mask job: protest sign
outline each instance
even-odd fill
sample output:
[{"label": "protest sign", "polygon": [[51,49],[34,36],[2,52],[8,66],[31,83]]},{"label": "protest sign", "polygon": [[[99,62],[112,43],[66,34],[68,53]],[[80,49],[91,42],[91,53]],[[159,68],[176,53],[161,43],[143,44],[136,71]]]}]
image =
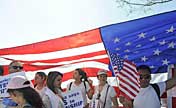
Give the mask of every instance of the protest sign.
[{"label": "protest sign", "polygon": [[1,76],[0,79],[0,97],[9,97],[9,93],[8,95],[7,90],[6,88],[9,81],[13,76],[19,76],[17,75],[24,76],[25,76],[25,72],[16,72],[18,73],[13,73],[5,76]]},{"label": "protest sign", "polygon": [[64,101],[63,99],[64,103],[64,108],[83,108],[84,104],[82,95],[81,90],[77,89],[73,90],[72,90],[65,93],[63,95]]}]

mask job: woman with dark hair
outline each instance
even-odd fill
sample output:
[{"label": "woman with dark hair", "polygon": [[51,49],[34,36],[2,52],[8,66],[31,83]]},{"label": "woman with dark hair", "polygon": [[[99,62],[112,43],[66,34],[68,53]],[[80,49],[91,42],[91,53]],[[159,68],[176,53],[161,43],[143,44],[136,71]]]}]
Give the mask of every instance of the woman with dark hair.
[{"label": "woman with dark hair", "polygon": [[34,87],[37,92],[39,93],[41,97],[43,97],[45,90],[46,85],[46,81],[47,75],[43,72],[37,72],[35,75],[34,81],[35,81]]},{"label": "woman with dark hair", "polygon": [[82,69],[78,68],[74,70],[73,74],[73,78],[75,81],[70,83],[70,84],[67,85],[67,91],[72,90],[79,89],[82,93],[84,104],[84,108],[88,108],[88,105],[89,107],[87,100],[87,96],[90,100],[92,98],[93,92],[93,91],[90,86],[88,81],[86,73],[82,70]]},{"label": "woman with dark hair", "polygon": [[63,74],[57,71],[52,71],[50,72],[49,72],[46,84],[47,84],[47,86],[45,92],[45,93],[42,99],[46,107],[47,108],[64,108],[64,104],[62,100],[62,92],[61,85]]},{"label": "woman with dark hair", "polygon": [[30,81],[29,81],[23,76],[16,76],[12,78],[11,79],[8,84],[7,87],[7,91],[12,99],[12,100],[18,104],[18,107],[23,108],[45,108],[41,98],[39,94],[34,90],[36,89],[31,88],[31,86]]}]

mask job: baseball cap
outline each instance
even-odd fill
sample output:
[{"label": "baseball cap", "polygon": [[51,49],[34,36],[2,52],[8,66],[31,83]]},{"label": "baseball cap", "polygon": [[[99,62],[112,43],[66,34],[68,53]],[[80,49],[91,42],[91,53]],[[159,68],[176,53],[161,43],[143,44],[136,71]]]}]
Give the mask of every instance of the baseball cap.
[{"label": "baseball cap", "polygon": [[97,75],[102,75],[103,74],[107,75],[107,71],[105,70],[99,70]]},{"label": "baseball cap", "polygon": [[12,77],[8,83],[7,88],[8,89],[18,89],[22,88],[29,87],[31,86],[30,81],[27,80],[26,77],[22,76],[15,76],[13,77]]}]

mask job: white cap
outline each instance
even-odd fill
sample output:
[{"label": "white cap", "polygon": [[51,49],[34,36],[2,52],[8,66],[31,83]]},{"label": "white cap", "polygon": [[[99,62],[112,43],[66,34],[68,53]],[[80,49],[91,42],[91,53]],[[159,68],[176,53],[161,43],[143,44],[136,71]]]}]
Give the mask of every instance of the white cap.
[{"label": "white cap", "polygon": [[8,89],[18,89],[22,88],[29,87],[31,86],[30,82],[25,84],[25,82],[29,81],[23,76],[14,76],[16,77],[12,77],[8,83],[7,88]]},{"label": "white cap", "polygon": [[105,70],[99,70],[97,75],[102,75],[103,74],[107,75],[107,71]]}]

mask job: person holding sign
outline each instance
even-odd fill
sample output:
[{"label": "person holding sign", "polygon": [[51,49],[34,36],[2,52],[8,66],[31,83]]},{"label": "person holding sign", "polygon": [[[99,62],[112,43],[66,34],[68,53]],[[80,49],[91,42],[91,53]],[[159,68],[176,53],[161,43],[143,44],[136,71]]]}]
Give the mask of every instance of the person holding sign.
[{"label": "person holding sign", "polygon": [[87,102],[87,96],[90,100],[92,98],[93,92],[93,91],[90,86],[88,82],[86,74],[82,69],[78,68],[79,69],[75,69],[73,73],[73,78],[75,81],[70,83],[70,84],[67,85],[67,91],[72,90],[79,89],[81,91],[83,99],[84,107],[84,108],[88,108],[89,106]]},{"label": "person holding sign", "polygon": [[37,91],[33,88],[31,86],[30,81],[29,81],[23,76],[14,76],[16,77],[12,77],[9,82],[7,86],[7,91],[10,95],[10,96],[13,100],[15,102],[18,104],[18,108],[44,108],[44,105],[40,96]]},{"label": "person holding sign", "polygon": [[61,85],[63,74],[57,71],[52,71],[50,72],[49,72],[46,84],[47,84],[47,87],[46,88],[42,99],[46,108],[64,108],[64,104],[62,100],[62,94]]},{"label": "person holding sign", "polygon": [[[9,74],[13,74],[18,72],[22,72],[23,70],[23,64],[21,62],[17,61],[13,61],[9,64],[8,71],[9,69]],[[2,103],[3,103],[2,108],[13,108],[18,105],[16,103],[12,101],[13,100],[8,97],[4,97],[6,98],[3,98]]]},{"label": "person holding sign", "polygon": [[90,105],[90,108],[119,108],[118,105],[117,99],[116,96],[117,95],[113,87],[108,84],[107,81],[107,71],[105,70],[100,70],[97,75],[97,77],[99,81],[99,85],[95,86],[93,98]]}]

